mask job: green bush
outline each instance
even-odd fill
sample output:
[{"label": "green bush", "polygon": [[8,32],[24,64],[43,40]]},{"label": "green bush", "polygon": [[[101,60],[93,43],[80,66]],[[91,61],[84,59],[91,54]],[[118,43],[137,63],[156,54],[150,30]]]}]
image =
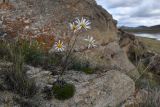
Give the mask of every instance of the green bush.
[{"label": "green bush", "polygon": [[63,82],[63,83],[58,82],[54,84],[53,87],[53,93],[56,99],[63,100],[69,99],[69,98],[73,97],[75,92],[75,88],[74,85]]}]

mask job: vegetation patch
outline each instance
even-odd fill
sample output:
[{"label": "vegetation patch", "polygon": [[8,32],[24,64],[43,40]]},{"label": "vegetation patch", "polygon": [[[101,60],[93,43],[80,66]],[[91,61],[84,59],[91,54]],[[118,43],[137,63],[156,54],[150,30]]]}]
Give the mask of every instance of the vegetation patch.
[{"label": "vegetation patch", "polygon": [[72,61],[70,65],[69,69],[79,71],[85,72],[87,74],[93,74],[95,70],[95,68],[91,67],[90,63],[88,63],[90,62],[86,60],[82,60],[77,58],[73,58],[69,59],[72,60]]},{"label": "vegetation patch", "polygon": [[40,48],[39,44],[36,42],[35,41],[31,43],[27,41],[23,41],[22,45],[21,43],[20,46],[21,50],[23,55],[24,55],[24,59],[27,64],[30,64],[35,66],[42,65],[44,62],[45,54]]},{"label": "vegetation patch", "polygon": [[74,96],[75,90],[75,86],[72,84],[67,83],[63,81],[58,81],[60,82],[56,82],[53,86],[53,93],[56,99],[63,100],[69,99],[70,98]]},{"label": "vegetation patch", "polygon": [[6,79],[5,77],[5,81],[7,85],[9,90],[11,90],[20,95],[26,97],[31,97],[35,95],[37,91],[37,89],[33,80],[29,79],[26,75],[24,68],[24,57],[19,46],[19,45],[15,44],[17,43],[11,43],[13,44],[8,44],[6,48],[9,50],[9,54],[11,58],[12,59],[10,59],[13,64],[12,66],[5,70],[7,71],[4,72]]}]

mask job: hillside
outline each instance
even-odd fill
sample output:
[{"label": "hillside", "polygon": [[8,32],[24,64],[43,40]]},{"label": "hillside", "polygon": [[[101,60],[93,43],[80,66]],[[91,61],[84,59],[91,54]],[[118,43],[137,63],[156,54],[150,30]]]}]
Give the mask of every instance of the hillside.
[{"label": "hillside", "polygon": [[125,31],[136,33],[160,33],[160,25],[156,25],[154,26],[143,26],[133,27],[129,27],[125,26],[119,27]]}]

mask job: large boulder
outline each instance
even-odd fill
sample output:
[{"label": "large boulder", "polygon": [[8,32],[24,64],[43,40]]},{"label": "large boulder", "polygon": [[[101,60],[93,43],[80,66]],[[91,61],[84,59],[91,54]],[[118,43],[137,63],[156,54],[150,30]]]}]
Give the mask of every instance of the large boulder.
[{"label": "large boulder", "polygon": [[[62,101],[60,101],[54,98],[48,101],[44,100],[40,102],[42,107],[104,107],[109,106],[114,107],[124,101],[130,96],[133,95],[133,94],[135,90],[135,84],[133,80],[131,79],[126,75],[118,71],[112,70],[105,73],[100,74],[96,74],[88,75],[82,72],[76,71],[66,71],[66,73],[64,76],[64,80],[75,85],[76,91],[74,97],[68,100]],[[56,81],[57,77],[57,76],[51,77],[53,76],[48,76],[50,75],[44,77],[44,73],[47,71],[44,72],[38,68],[30,67],[31,68],[28,72],[27,74],[29,74],[28,76],[34,78],[38,84],[38,86],[48,87],[47,83],[48,84],[51,84],[44,81],[48,81],[49,83],[48,79],[49,77],[53,80],[52,82]],[[30,74],[32,73],[30,73],[32,71],[37,73]],[[43,79],[41,78],[42,76],[43,78]],[[38,70],[39,72],[36,71]]]},{"label": "large boulder", "polygon": [[135,89],[135,85],[133,80],[131,79],[126,75],[118,71],[116,71],[112,70],[100,75],[96,75],[94,74],[90,76],[85,74],[72,71],[65,76],[67,80],[68,80],[74,84],[75,84],[76,88],[76,93],[74,97],[68,100],[62,102],[62,101],[55,100],[55,99],[51,101],[51,104],[53,104],[53,107],[108,107],[106,106],[114,107],[122,102],[134,93]]}]

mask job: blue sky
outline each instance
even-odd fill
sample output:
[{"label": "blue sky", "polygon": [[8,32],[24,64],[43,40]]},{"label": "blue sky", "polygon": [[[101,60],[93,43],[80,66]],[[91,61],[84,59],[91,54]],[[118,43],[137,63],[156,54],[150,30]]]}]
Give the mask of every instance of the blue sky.
[{"label": "blue sky", "polygon": [[110,13],[112,14],[114,19],[118,20],[118,26],[134,26],[138,26],[142,25],[149,26],[160,24],[160,0],[96,0],[98,5],[99,4],[104,8]]}]

